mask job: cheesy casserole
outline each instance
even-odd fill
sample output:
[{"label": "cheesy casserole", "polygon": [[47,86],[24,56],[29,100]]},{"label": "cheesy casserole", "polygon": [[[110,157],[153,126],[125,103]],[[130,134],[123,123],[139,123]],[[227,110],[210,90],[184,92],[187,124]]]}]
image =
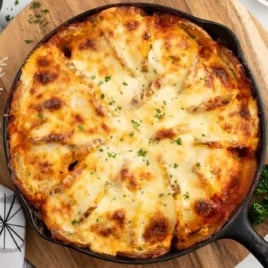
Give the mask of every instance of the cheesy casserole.
[{"label": "cheesy casserole", "polygon": [[183,17],[163,13],[147,14],[141,9],[133,6],[122,6],[106,9],[86,19],[63,26],[45,42],[38,46],[28,58],[15,85],[10,106],[8,127],[10,162],[13,177],[16,184],[28,200],[38,208],[44,222],[54,238],[104,254],[125,256],[133,258],[150,258],[159,256],[175,248],[179,250],[187,248],[210,237],[225,224],[246,195],[256,171],[256,152],[259,140],[259,127],[258,108],[242,65],[230,50],[211,38],[203,29]]}]

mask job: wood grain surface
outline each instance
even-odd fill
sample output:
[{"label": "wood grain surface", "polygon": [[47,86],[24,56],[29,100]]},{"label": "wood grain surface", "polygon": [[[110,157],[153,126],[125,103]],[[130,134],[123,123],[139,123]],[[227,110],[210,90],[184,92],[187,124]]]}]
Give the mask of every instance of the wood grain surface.
[{"label": "wood grain surface", "polygon": [[[42,16],[47,24],[43,27],[41,23],[30,23],[34,10],[28,6],[13,20],[9,24],[0,35],[0,81],[0,109],[2,115],[9,89],[20,67],[31,50],[39,40],[55,27],[70,18],[84,11],[106,4],[122,2],[140,2],[142,1],[86,0],[56,0],[39,0],[42,10],[48,10],[48,12],[43,12]],[[192,268],[232,268],[247,255],[248,251],[236,242],[231,240],[225,240],[217,241],[180,258],[163,263],[147,265],[136,265],[132,266],[107,262],[86,256],[73,250],[50,243],[37,235],[28,222],[26,241],[26,256],[37,268],[46,267],[53,268],[57,267],[72,268],[84,267],[95,268],[121,268],[125,267],[142,268],[158,268],[162,267],[169,268],[181,267]],[[219,1],[215,0],[170,0],[148,1],[142,2],[156,3],[176,8],[199,17],[219,22],[232,29],[239,39],[248,64],[260,90],[261,97],[265,105],[266,115],[268,112],[268,34],[251,14],[236,0]],[[10,180],[4,154],[2,139],[0,145],[0,183],[12,188],[13,186]],[[255,229],[262,235],[268,233],[268,221]],[[268,156],[265,161],[268,162]],[[2,122],[0,128],[2,129]]]}]

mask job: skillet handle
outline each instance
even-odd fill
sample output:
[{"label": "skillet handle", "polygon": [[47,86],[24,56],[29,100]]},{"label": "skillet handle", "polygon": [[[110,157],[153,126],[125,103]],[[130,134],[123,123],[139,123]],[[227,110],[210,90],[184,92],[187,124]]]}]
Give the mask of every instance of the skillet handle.
[{"label": "skillet handle", "polygon": [[248,217],[248,208],[246,205],[242,211],[240,211],[240,212],[234,221],[226,231],[223,236],[225,236],[222,238],[230,238],[240,243],[250,251],[264,267],[268,267],[268,242],[265,241],[262,237],[257,234],[250,224]]}]

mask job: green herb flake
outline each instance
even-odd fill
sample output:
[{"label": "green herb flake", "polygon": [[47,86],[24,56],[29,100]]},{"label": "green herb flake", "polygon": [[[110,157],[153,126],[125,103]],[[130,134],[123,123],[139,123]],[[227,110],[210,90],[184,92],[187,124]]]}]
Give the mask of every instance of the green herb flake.
[{"label": "green herb flake", "polygon": [[139,130],[139,128],[141,124],[141,123],[136,120],[131,120],[132,126],[133,124],[134,129]]},{"label": "green herb flake", "polygon": [[165,114],[162,110],[161,112],[161,109],[157,108],[159,109],[155,109],[156,113],[155,113],[154,117],[160,120],[165,116]]},{"label": "green herb flake", "polygon": [[78,130],[84,131],[85,130],[83,125],[79,124],[77,127],[80,129]]},{"label": "green herb flake", "polygon": [[115,100],[113,99],[111,100],[110,100],[109,104],[110,106],[115,104]]},{"label": "green herb flake", "polygon": [[107,152],[107,156],[111,158],[116,158],[117,154],[114,152]]},{"label": "green herb flake", "polygon": [[99,86],[103,85],[104,82],[103,81],[99,81],[98,83],[98,87]]},{"label": "green herb flake", "polygon": [[31,7],[30,5],[30,9],[37,9],[41,7],[41,3],[37,1],[33,1]]},{"label": "green herb flake", "polygon": [[201,82],[202,81],[206,81],[205,82],[207,81],[207,77],[205,75],[204,77],[200,77]]},{"label": "green herb flake", "polygon": [[128,83],[126,82],[122,82],[122,85],[127,86],[128,86]]},{"label": "green herb flake", "polygon": [[12,15],[10,15],[9,14],[5,16],[6,23],[7,22],[8,22],[12,20],[14,18],[10,16]]},{"label": "green herb flake", "polygon": [[79,222],[75,219],[73,220],[72,220],[71,224],[74,225],[78,223]]},{"label": "green herb flake", "polygon": [[162,193],[161,193],[157,196],[160,198],[161,198],[165,195]]},{"label": "green herb flake", "polygon": [[24,40],[25,44],[30,44],[34,42],[34,41],[30,39],[26,39]]},{"label": "green herb flake", "polygon": [[41,12],[45,14],[49,13],[49,9],[45,9],[41,10]]},{"label": "green herb flake", "polygon": [[176,163],[174,163],[173,166],[174,169],[177,169],[178,168],[178,164]]},{"label": "green herb flake", "polygon": [[145,157],[147,153],[147,151],[142,149],[140,149],[137,153],[137,155],[141,157]]},{"label": "green herb flake", "polygon": [[190,196],[188,191],[184,193],[183,196],[184,199],[189,199]]},{"label": "green herb flake", "polygon": [[15,0],[15,3],[13,4],[18,5],[19,4],[19,0]]},{"label": "green herb flake", "polygon": [[111,80],[111,76],[105,76],[104,80],[106,81],[104,82],[107,82]]},{"label": "green herb flake", "polygon": [[38,113],[37,115],[40,120],[44,120],[44,118],[45,118],[43,113],[39,112],[41,113]]},{"label": "green herb flake", "polygon": [[173,143],[177,144],[178,145],[182,145],[182,139],[180,137],[176,139],[171,141]]}]

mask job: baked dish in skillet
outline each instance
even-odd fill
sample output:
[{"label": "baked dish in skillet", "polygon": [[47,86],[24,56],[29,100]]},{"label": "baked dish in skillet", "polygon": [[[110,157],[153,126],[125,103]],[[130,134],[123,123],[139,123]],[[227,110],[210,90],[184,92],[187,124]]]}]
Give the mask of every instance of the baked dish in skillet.
[{"label": "baked dish in skillet", "polygon": [[26,61],[13,91],[9,112],[8,129],[10,164],[14,181],[26,198],[39,209],[42,219],[54,238],[77,246],[86,247],[95,252],[111,255],[119,255],[134,258],[153,258],[168,252],[171,248],[184,249],[210,237],[224,225],[245,196],[252,182],[256,169],[256,154],[259,138],[258,108],[242,65],[230,50],[211,38],[203,29],[183,17],[163,13],[147,14],[141,9],[133,6],[108,8],[84,20],[71,23],[62,27],[47,40],[36,48]]}]

